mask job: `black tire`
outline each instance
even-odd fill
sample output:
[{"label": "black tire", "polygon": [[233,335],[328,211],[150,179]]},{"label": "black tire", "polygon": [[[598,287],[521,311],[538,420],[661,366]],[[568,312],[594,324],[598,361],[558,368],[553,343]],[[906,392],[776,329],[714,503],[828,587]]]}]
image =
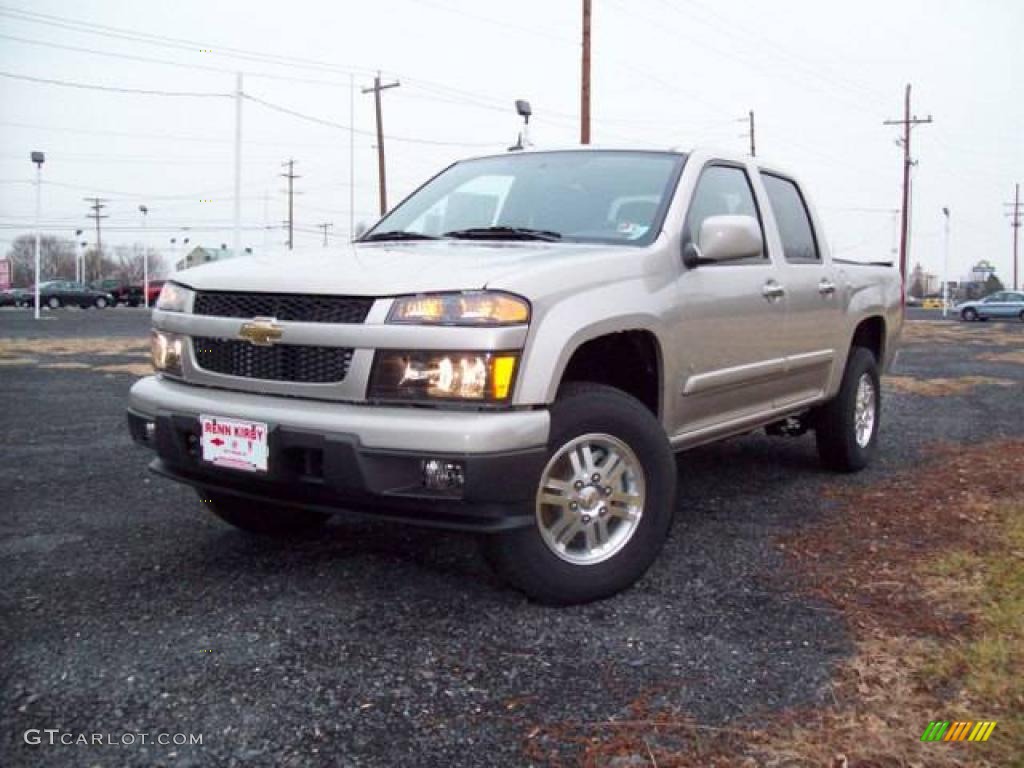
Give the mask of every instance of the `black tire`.
[{"label": "black tire", "polygon": [[1024,322],[1024,311],[1021,311],[1019,318],[1022,321],[1020,322]]},{"label": "black tire", "polygon": [[[642,403],[619,390],[604,385],[571,383],[564,386],[551,410],[551,430],[548,452],[549,460],[576,438],[591,434],[608,435],[626,445],[632,452],[643,474],[644,494],[641,515],[632,532],[619,549],[602,561],[584,564],[570,563],[554,553],[541,534],[539,512],[532,526],[492,536],[486,543],[487,558],[502,577],[535,601],[559,605],[580,604],[609,597],[629,587],[647,571],[665,542],[673,518],[676,482],[676,466],[666,435],[659,422]],[[542,476],[536,479],[539,488]]]},{"label": "black tire", "polygon": [[222,494],[197,488],[198,496],[218,518],[239,529],[254,534],[272,537],[288,537],[312,531],[324,525],[331,515],[325,513],[296,507],[287,507],[269,504],[227,494]]},{"label": "black tire", "polygon": [[105,309],[108,305],[106,298],[102,297],[98,297],[95,299],[94,306],[98,309]]},{"label": "black tire", "polygon": [[46,302],[46,305],[51,309],[58,309],[62,306],[61,302],[59,298],[55,296],[51,296]]},{"label": "black tire", "polygon": [[[851,351],[838,395],[817,412],[815,422],[817,448],[821,462],[826,468],[840,472],[857,472],[869,464],[877,451],[881,407],[881,394],[878,362],[871,351],[862,347],[854,347]],[[858,393],[861,381],[866,378],[873,388],[874,414],[867,440],[864,444],[858,443],[856,414]]]},{"label": "black tire", "polygon": [[978,318],[978,314],[976,310],[970,307],[963,310],[961,314],[962,321],[970,322],[975,322]]}]

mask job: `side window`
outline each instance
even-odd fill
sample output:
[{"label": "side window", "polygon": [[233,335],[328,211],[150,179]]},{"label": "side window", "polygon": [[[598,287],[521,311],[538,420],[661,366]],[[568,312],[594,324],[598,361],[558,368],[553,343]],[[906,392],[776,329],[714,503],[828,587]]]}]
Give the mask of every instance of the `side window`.
[{"label": "side window", "polygon": [[802,196],[795,183],[789,180],[763,173],[762,178],[779,231],[786,262],[811,263],[820,262],[821,258],[808,211]]},{"label": "side window", "polygon": [[[746,171],[740,168],[722,165],[706,167],[700,176],[687,215],[683,236],[685,243],[695,243],[699,236],[701,226],[707,217],[722,215],[745,215],[753,217],[761,224],[760,216]],[[764,263],[767,259],[767,249],[764,249],[764,258],[731,263],[738,264]]]}]

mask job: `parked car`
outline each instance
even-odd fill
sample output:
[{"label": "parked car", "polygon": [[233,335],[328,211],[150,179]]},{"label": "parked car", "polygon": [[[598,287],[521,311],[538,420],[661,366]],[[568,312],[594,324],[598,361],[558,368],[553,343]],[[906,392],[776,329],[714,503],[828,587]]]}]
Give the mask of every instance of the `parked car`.
[{"label": "parked car", "polygon": [[487,532],[490,560],[508,581],[536,600],[566,605],[607,597],[634,583],[655,560],[676,514],[674,453],[762,428],[780,437],[814,431],[822,464],[837,471],[857,471],[871,462],[879,443],[881,373],[893,361],[903,320],[901,278],[891,262],[860,264],[833,257],[805,189],[787,173],[738,154],[583,149],[516,152],[457,162],[424,185],[345,250],[290,255],[286,270],[276,261],[224,260],[180,272],[165,285],[153,313],[152,354],[157,373],[132,387],[127,420],[134,440],[156,451],[153,472],[196,487],[207,508],[241,530],[272,535],[317,527],[337,508],[394,517],[408,523]]},{"label": "parked car", "polygon": [[[156,302],[158,298],[165,281],[163,280],[149,280],[148,301],[149,306],[153,306]],[[140,288],[140,295],[141,293],[141,286]]]},{"label": "parked car", "polygon": [[[921,306],[924,309],[942,309],[944,304],[942,297],[930,297],[922,299]],[[908,301],[908,306],[910,305]]]},{"label": "parked car", "polygon": [[113,304],[123,303],[133,307],[141,305],[143,301],[143,290],[141,285],[131,284],[121,280],[113,279],[105,279],[89,284],[92,289],[109,293],[113,298]]},{"label": "parked car", "polygon": [[967,321],[986,321],[991,318],[999,318],[1010,319],[1017,318],[1024,322],[1024,292],[1010,291],[1001,291],[989,295],[980,300],[964,302],[955,308],[962,320]]},{"label": "parked car", "polygon": [[40,283],[40,304],[55,309],[65,306],[71,306],[105,308],[114,304],[114,297],[108,292],[90,288],[81,283],[57,280]]},{"label": "parked car", "polygon": [[0,307],[5,306],[23,307],[31,304],[34,300],[34,292],[19,288],[10,288],[0,292]]}]

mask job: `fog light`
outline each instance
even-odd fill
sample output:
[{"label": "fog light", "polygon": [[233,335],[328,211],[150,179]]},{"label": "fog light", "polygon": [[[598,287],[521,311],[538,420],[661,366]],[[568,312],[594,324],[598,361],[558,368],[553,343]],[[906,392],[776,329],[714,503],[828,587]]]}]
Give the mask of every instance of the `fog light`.
[{"label": "fog light", "polygon": [[440,491],[461,490],[464,485],[464,465],[460,462],[432,459],[422,461],[423,483],[427,489]]}]

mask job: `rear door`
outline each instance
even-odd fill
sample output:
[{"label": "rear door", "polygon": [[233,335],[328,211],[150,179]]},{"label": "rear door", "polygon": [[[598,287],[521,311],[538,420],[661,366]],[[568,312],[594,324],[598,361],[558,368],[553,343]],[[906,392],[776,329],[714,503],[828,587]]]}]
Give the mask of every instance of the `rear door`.
[{"label": "rear door", "polygon": [[785,391],[776,402],[776,406],[785,406],[822,397],[828,384],[842,325],[842,299],[832,265],[826,262],[823,244],[819,242],[810,210],[802,192],[794,180],[771,172],[762,172],[760,176],[769,204],[769,213],[776,226],[768,230],[779,238],[772,248],[781,255],[779,280],[786,292],[787,312],[785,333],[787,349],[785,379]]},{"label": "rear door", "polygon": [[[692,444],[729,432],[771,410],[781,390],[784,367],[786,295],[778,291],[778,271],[765,248],[760,257],[727,263],[703,264],[682,273],[679,279],[680,317],[676,325],[673,342],[683,373],[676,395],[676,442],[681,445]],[[764,232],[762,213],[747,166],[712,161],[703,168],[691,199],[684,226],[683,245],[696,241],[704,218],[719,215],[746,215],[756,217]]]}]

